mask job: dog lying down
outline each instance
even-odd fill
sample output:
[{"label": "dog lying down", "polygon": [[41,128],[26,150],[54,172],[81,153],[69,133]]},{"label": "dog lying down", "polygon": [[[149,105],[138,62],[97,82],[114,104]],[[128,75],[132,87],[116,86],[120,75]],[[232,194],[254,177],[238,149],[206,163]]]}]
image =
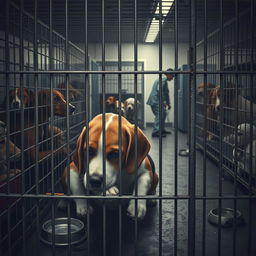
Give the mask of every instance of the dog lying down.
[{"label": "dog lying down", "polygon": [[[138,170],[135,169],[135,135],[134,126],[122,117],[122,169],[120,174],[119,169],[119,154],[118,131],[118,115],[111,113],[107,113],[105,130],[106,138],[106,174],[105,191],[106,195],[110,195],[119,196],[120,182],[121,179],[122,195],[135,195],[136,175],[137,177],[138,195],[151,195],[155,194],[158,181],[158,176],[154,169],[154,165],[152,161],[148,156],[150,148],[150,143],[142,131],[138,127]],[[81,195],[85,193],[84,188],[89,190],[93,195],[102,195],[104,186],[103,173],[103,152],[102,148],[103,144],[102,131],[102,113],[91,120],[89,124],[89,145],[86,145],[86,127],[84,127],[77,141],[76,149],[73,157],[73,161],[70,165],[70,189],[73,195]],[[93,212],[92,206],[91,208],[85,199],[75,199],[77,215],[83,216]],[[137,215],[138,219],[143,219],[146,213],[147,207],[146,200],[142,199],[138,201]],[[135,218],[135,200],[129,200],[128,204],[127,213],[131,218]],[[65,168],[62,181],[64,189],[67,188],[67,174],[68,168]],[[86,147],[89,152],[89,174],[86,173]],[[63,201],[59,205],[62,209],[65,205]],[[87,183],[87,175],[89,179]]]}]

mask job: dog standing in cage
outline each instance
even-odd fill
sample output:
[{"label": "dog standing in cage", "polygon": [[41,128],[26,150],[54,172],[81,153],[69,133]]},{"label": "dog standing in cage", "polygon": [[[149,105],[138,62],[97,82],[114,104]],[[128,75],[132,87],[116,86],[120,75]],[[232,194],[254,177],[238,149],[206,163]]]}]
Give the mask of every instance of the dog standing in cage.
[{"label": "dog standing in cage", "polygon": [[[121,138],[122,140],[122,170],[118,169],[119,163],[118,120],[118,115],[110,113],[106,113],[106,120],[105,131],[106,139],[105,144],[103,141],[102,128],[102,114],[95,117],[89,124],[89,145],[86,145],[86,127],[84,127],[77,141],[77,144],[73,159],[69,167],[71,173],[68,174],[68,168],[65,168],[63,176],[63,187],[67,189],[67,180],[70,175],[70,189],[73,195],[80,195],[84,194],[84,188],[89,190],[93,195],[103,195],[105,191],[107,197],[108,195],[119,196],[120,184],[122,189],[122,195],[135,195],[135,187],[137,178],[137,189],[138,195],[142,195],[155,194],[158,181],[158,176],[154,169],[154,163],[148,155],[150,148],[150,144],[147,138],[139,128],[137,130],[138,139],[137,170],[135,166],[136,162],[135,155],[135,135],[134,126],[124,118],[122,118]],[[92,207],[87,208],[87,201],[83,199],[75,199],[77,215],[83,216],[93,211]],[[143,219],[146,213],[147,208],[146,199],[138,200],[137,219]],[[127,215],[132,218],[136,218],[135,207],[135,200],[131,199],[128,203],[127,211]],[[103,167],[103,143],[106,147],[106,179],[104,182]],[[89,161],[89,173],[86,172],[86,161]],[[89,150],[89,159],[86,159],[86,150]],[[59,204],[60,208],[65,205]],[[82,182],[79,180],[82,176]],[[103,191],[104,187],[107,190]]]},{"label": "dog standing in cage", "polygon": [[[136,116],[135,109],[135,98],[130,98],[126,99],[124,103],[125,111],[125,116],[129,122],[134,123],[135,121],[135,114]],[[137,99],[137,107],[139,107],[140,103]]]}]

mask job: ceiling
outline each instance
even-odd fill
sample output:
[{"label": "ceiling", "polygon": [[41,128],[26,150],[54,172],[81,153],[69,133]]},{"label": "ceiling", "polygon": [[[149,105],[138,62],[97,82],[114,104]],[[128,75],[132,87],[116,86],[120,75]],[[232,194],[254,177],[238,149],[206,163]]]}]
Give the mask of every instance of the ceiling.
[{"label": "ceiling", "polygon": [[[68,0],[68,25],[69,39],[75,43],[84,43],[85,25],[84,0]],[[88,0],[88,37],[89,43],[100,43],[102,40],[102,0]],[[158,1],[156,0],[137,0],[137,14],[138,42],[144,42],[146,33],[155,11]],[[104,21],[105,31],[105,42],[118,42],[118,0],[104,0],[105,10],[105,17]],[[122,43],[134,43],[134,1],[130,0],[120,0],[121,6],[121,39]],[[191,11],[190,4],[191,0],[175,0],[178,4],[178,39],[179,43],[184,42],[188,42],[189,38],[190,16]],[[53,12],[53,28],[61,34],[65,35],[65,0],[52,0]],[[212,31],[218,27],[220,18],[219,11],[219,0],[207,0],[208,10],[207,8],[208,32]],[[163,42],[174,42],[175,21],[175,12],[173,6],[163,24]],[[197,32],[197,39],[202,38],[204,25],[204,0],[195,0],[196,4]],[[38,0],[38,16],[44,23],[49,24],[49,0]],[[235,15],[235,0],[223,0],[223,15],[224,23]],[[33,14],[34,12],[34,0],[24,0],[24,9]],[[239,0],[239,12],[250,7],[250,0]],[[13,0],[19,5],[20,0]]]}]

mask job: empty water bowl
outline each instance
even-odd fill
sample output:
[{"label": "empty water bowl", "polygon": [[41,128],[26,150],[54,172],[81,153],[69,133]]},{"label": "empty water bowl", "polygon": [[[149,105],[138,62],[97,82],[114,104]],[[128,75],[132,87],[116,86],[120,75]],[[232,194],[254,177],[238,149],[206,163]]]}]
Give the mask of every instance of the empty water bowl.
[{"label": "empty water bowl", "polygon": [[[70,232],[70,244],[73,245],[77,244],[81,242],[86,239],[87,236],[85,228],[84,223],[78,219],[70,218],[70,230],[69,229],[68,218],[56,218],[53,220],[51,219],[47,221],[42,225],[41,236],[41,241],[49,245],[53,244],[57,246],[68,246],[69,242],[69,235],[68,233]],[[55,231],[54,236],[53,233],[53,226]]]},{"label": "empty water bowl", "polygon": [[[234,222],[235,214],[234,209],[230,208],[220,208],[222,209],[215,208],[210,211],[208,215],[208,221],[213,224],[215,225],[219,225],[219,215],[220,217],[220,225],[223,227],[228,227],[233,226]],[[237,210],[236,213],[236,225],[238,225],[242,223],[243,221],[242,215],[240,211]]]}]

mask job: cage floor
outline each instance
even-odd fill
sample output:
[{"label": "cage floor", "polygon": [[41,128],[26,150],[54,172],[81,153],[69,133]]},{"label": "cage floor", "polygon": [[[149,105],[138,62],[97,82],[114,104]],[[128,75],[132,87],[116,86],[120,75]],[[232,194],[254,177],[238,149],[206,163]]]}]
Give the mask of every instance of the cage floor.
[{"label": "cage floor", "polygon": [[[202,200],[198,200],[196,204],[196,255],[202,255],[203,236],[205,240],[205,248],[207,256],[214,256],[218,255],[218,228],[208,223],[207,216],[211,209],[218,207],[218,200],[205,200],[206,210],[203,217],[203,204]],[[138,255],[154,256],[159,254],[159,204],[153,208],[149,208],[146,216],[144,220],[138,223],[138,234],[136,246]],[[174,205],[174,201],[166,200],[162,202],[162,255],[174,255],[174,218],[175,214]],[[163,139],[163,175],[162,179],[163,183],[163,195],[169,195],[174,193],[174,135],[172,134]],[[235,244],[236,255],[247,255],[247,251],[249,228],[251,226],[252,233],[252,241],[256,236],[256,219],[253,217],[252,222],[249,227],[248,213],[249,201],[241,199],[237,201],[237,209],[242,212],[245,222],[244,224],[237,227]],[[187,200],[178,200],[177,205],[177,255],[190,255],[187,251],[188,211],[188,204]],[[96,210],[90,219],[90,256],[103,255],[103,221],[101,208]],[[119,245],[119,227],[118,223],[119,217],[118,212],[110,211],[106,213],[106,255],[118,255]],[[135,227],[134,222],[127,217],[124,210],[122,217],[122,255],[135,255]],[[67,255],[68,248],[49,247],[37,241],[38,235],[34,232],[27,241],[27,251],[29,255],[44,256],[53,255],[51,251],[55,250],[55,255]],[[178,195],[188,195],[188,157],[178,157]],[[211,161],[207,160],[207,170],[206,187],[208,196],[218,195],[219,183],[218,168]],[[222,255],[233,255],[233,251],[234,228],[221,228],[221,251]],[[201,153],[197,151],[196,162],[196,193],[202,195],[203,187],[203,158]],[[153,145],[149,155],[154,159],[157,171],[159,168],[159,154],[158,139],[151,138],[151,127],[144,131]],[[86,241],[81,244],[71,248],[72,255],[87,255],[87,248],[88,244]],[[223,195],[232,195],[234,192],[234,187],[232,181],[223,179],[222,182]],[[179,142],[178,149],[187,147],[186,142],[187,141],[186,134],[179,133]],[[234,200],[222,200],[222,207],[233,207]],[[67,216],[67,212],[61,212],[56,209],[56,217]],[[256,203],[252,204],[252,216],[256,215]],[[256,244],[252,243],[253,249],[252,255],[256,255]],[[77,217],[72,206],[71,208],[71,217]],[[238,189],[238,195],[244,194],[240,187]],[[205,233],[203,234],[203,218],[205,221]],[[51,218],[50,212],[45,218],[45,220]],[[86,219],[84,221],[86,225]]]}]

